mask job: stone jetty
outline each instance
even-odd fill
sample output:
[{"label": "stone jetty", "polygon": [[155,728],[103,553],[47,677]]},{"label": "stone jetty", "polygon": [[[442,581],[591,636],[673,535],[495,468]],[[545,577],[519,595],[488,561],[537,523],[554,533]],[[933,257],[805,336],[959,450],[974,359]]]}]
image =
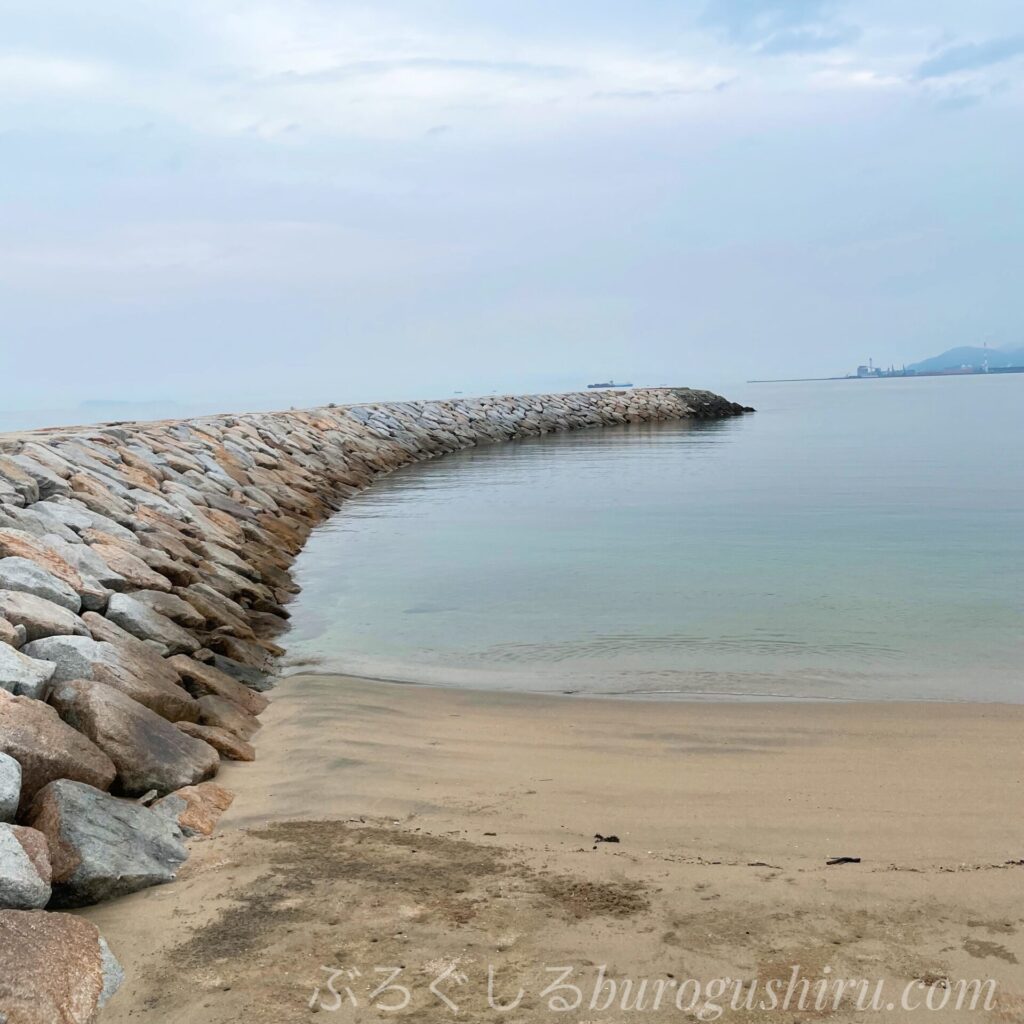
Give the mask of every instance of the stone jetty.
[{"label": "stone jetty", "polygon": [[259,714],[264,710],[295,586],[288,570],[311,530],[382,473],[471,446],[575,429],[662,420],[723,418],[748,411],[709,392],[678,387],[374,404],[148,423],[121,423],[0,435],[0,1019],[23,1024],[91,1021],[120,981],[120,967],[93,926],[58,909],[84,905],[170,881],[188,853],[186,839],[210,834],[232,796],[213,780],[223,759],[252,760]]}]

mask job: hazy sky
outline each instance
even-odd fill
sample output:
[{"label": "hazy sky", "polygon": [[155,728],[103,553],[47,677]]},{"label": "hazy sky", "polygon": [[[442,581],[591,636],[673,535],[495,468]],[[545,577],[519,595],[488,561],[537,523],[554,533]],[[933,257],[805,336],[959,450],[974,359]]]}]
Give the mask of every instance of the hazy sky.
[{"label": "hazy sky", "polygon": [[173,399],[231,407],[575,386],[610,375],[640,383],[719,384],[752,376],[845,372],[864,360],[907,362],[961,343],[1024,344],[1024,4],[1016,0],[292,0],[38,0],[33,4],[0,2],[0,407],[65,406],[87,398]]}]

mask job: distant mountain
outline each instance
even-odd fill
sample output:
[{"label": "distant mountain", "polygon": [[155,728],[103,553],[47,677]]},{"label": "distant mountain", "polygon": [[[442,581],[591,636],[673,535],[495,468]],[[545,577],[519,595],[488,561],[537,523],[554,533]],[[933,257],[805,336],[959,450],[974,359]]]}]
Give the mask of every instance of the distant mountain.
[{"label": "distant mountain", "polygon": [[987,359],[989,367],[1024,366],[1024,348],[1009,350],[1001,350],[971,346],[961,346],[950,349],[941,354],[907,366],[907,369],[919,372],[935,372],[964,366],[981,367]]}]

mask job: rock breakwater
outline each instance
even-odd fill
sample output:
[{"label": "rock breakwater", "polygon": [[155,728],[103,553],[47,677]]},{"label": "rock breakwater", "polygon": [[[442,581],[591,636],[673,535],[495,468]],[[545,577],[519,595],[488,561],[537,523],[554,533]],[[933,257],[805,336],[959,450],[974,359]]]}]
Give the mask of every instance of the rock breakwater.
[{"label": "rock breakwater", "polygon": [[707,391],[661,388],[363,405],[263,414],[210,416],[185,422],[125,423],[0,435],[0,935],[20,935],[20,948],[0,951],[5,969],[45,957],[51,944],[70,942],[65,957],[82,969],[39,978],[47,993],[35,1017],[26,1005],[24,980],[12,987],[0,970],[0,1019],[91,1021],[120,973],[95,932],[38,907],[78,906],[170,880],[186,855],[185,836],[210,833],[232,796],[212,781],[223,758],[249,761],[280,647],[274,639],[287,629],[287,604],[296,590],[288,569],[312,529],[382,473],[471,446],[566,430],[660,420],[728,417],[748,411]]}]

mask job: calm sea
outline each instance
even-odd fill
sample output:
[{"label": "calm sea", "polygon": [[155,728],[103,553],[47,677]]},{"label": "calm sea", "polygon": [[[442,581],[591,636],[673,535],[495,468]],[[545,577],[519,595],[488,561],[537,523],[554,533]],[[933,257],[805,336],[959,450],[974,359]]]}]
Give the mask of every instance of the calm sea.
[{"label": "calm sea", "polygon": [[296,566],[303,591],[292,607],[294,627],[285,640],[291,663],[391,679],[473,687],[651,697],[758,697],[762,698],[1024,700],[1024,381],[1024,376],[748,385],[729,390],[727,397],[757,406],[757,414],[726,422],[613,428],[484,447],[405,469],[377,483],[314,534]]}]

